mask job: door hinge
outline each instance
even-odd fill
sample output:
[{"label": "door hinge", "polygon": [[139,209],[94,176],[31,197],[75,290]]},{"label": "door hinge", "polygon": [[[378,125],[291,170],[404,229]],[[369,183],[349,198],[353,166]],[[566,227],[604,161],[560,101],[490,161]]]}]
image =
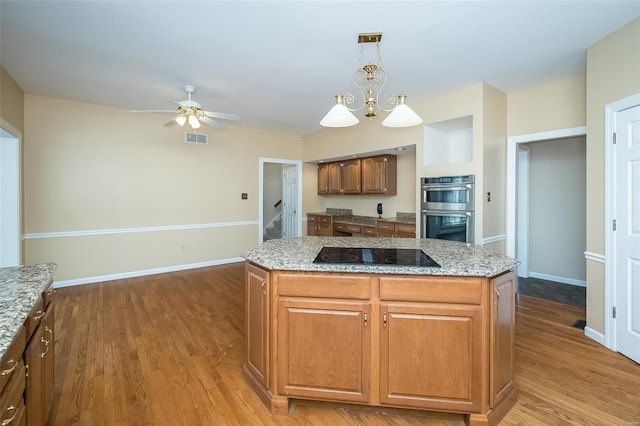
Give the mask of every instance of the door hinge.
[{"label": "door hinge", "polygon": [[616,318],[616,307],[614,307],[616,306],[612,307],[612,317],[615,318]]},{"label": "door hinge", "polygon": [[617,133],[614,132],[613,135],[613,144],[616,144],[617,142]]},{"label": "door hinge", "polygon": [[614,218],[613,223],[613,231],[616,231],[617,229],[617,222]]}]

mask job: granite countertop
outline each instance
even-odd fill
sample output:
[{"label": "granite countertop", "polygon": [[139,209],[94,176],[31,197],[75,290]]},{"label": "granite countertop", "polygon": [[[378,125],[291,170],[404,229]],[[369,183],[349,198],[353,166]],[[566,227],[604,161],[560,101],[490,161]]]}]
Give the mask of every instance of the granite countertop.
[{"label": "granite countertop", "polygon": [[[455,276],[470,276],[493,277],[516,267],[519,262],[507,256],[480,246],[468,246],[464,243],[435,239],[379,238],[345,237],[300,237],[302,238],[270,240],[244,253],[244,258],[267,269],[274,270],[366,273],[420,275]],[[407,266],[347,264],[314,264],[313,261],[323,246],[334,247],[386,248],[398,248],[421,249],[441,266],[440,268]]]},{"label": "granite countertop", "polygon": [[48,285],[52,282],[52,277],[57,265],[52,263],[21,267],[0,268],[0,360],[4,354],[22,325]]},{"label": "granite countertop", "polygon": [[314,212],[306,213],[309,215],[330,216],[333,218],[333,222],[370,226],[376,226],[377,220],[407,224],[416,224],[415,214],[404,213],[400,213],[395,217],[386,217],[364,216],[354,215],[349,212],[351,211],[340,211]]}]

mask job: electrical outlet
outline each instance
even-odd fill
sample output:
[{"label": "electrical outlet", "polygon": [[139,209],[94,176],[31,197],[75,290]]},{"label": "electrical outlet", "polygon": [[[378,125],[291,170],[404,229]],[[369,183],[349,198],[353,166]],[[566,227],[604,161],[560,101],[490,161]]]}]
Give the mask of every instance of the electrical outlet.
[{"label": "electrical outlet", "polygon": [[247,200],[248,198],[248,194],[246,193],[241,193],[241,199],[243,200]]}]

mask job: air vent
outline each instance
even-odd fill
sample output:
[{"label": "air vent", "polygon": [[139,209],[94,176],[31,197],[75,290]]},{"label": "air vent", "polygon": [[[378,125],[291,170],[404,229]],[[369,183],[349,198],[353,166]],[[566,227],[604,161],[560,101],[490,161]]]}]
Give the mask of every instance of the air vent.
[{"label": "air vent", "polygon": [[208,136],[207,134],[199,133],[191,133],[187,132],[186,134],[185,132],[185,142],[187,143],[200,144],[207,145],[208,143]]}]

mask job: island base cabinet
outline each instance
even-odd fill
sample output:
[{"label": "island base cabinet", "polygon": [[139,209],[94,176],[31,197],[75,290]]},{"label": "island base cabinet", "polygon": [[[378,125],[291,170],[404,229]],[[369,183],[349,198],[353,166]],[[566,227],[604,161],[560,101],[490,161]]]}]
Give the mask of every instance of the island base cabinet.
[{"label": "island base cabinet", "polygon": [[370,372],[371,334],[368,322],[369,304],[356,301],[335,301],[298,298],[280,298],[278,305],[278,394],[289,397],[300,397],[357,402],[368,402],[370,394],[369,380]]},{"label": "island base cabinet", "polygon": [[392,405],[443,411],[471,412],[480,410],[482,394],[481,381],[481,308],[462,305],[403,303],[382,303],[381,307],[380,344],[380,403]]},{"label": "island base cabinet", "polygon": [[490,406],[494,407],[508,395],[513,385],[512,381],[515,361],[514,353],[515,337],[515,292],[514,274],[511,272],[492,279],[492,286],[493,290],[491,312],[492,318],[490,355],[491,359],[490,394]]}]

